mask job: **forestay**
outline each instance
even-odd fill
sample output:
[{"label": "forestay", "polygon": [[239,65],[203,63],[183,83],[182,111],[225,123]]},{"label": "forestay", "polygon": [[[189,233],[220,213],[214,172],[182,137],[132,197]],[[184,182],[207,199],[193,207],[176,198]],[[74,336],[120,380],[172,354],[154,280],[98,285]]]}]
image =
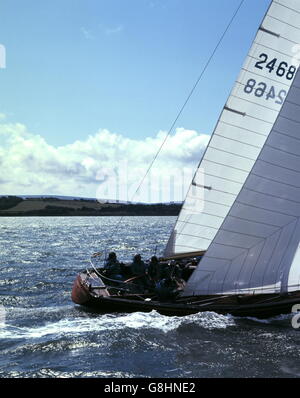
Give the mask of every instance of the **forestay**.
[{"label": "forestay", "polygon": [[[173,244],[171,251],[208,249],[198,267],[188,282],[184,295],[201,294],[269,293],[300,290],[300,252],[298,248],[300,235],[300,78],[296,56],[300,48],[300,2],[296,0],[273,1],[260,27],[237,82],[227,102],[200,166],[205,172],[205,189],[202,214],[197,211],[199,191],[204,188],[192,186],[175,228]],[[199,181],[197,172],[193,184]]]}]

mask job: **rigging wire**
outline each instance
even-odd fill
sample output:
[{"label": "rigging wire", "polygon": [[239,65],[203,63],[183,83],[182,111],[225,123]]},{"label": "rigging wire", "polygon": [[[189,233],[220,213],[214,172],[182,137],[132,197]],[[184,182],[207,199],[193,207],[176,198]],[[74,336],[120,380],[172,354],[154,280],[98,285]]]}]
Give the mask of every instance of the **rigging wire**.
[{"label": "rigging wire", "polygon": [[[238,7],[237,7],[226,28],[222,34],[220,38],[213,51],[208,59],[199,76],[194,85],[190,91],[188,95],[167,133],[158,150],[147,169],[136,190],[132,196],[130,201],[131,203],[144,182],[152,167],[173,130],[175,125],[183,112],[187,104],[192,96],[203,76],[211,62],[213,58],[224,38],[227,32],[230,28],[232,24],[243,4],[245,0],[241,0]],[[113,236],[115,232],[116,233],[124,217],[122,215],[116,226],[113,232]]]}]

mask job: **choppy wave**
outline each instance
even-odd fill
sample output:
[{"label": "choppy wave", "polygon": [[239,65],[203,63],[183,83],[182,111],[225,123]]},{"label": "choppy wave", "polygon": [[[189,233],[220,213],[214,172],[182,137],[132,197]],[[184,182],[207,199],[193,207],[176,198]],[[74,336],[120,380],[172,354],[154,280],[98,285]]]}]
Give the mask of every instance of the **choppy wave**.
[{"label": "choppy wave", "polygon": [[125,261],[140,251],[146,259],[156,250],[158,255],[164,247],[175,219],[171,217],[128,217],[124,219],[122,228],[114,235],[117,218],[101,217],[48,217],[18,218],[1,219],[5,230],[0,237],[2,248],[0,252],[0,278],[2,314],[0,318],[0,377],[209,377],[300,377],[298,348],[300,343],[300,333],[291,326],[291,314],[265,320],[253,318],[242,318],[208,312],[182,317],[166,317],[154,311],[149,313],[115,314],[98,315],[73,304],[70,297],[73,282],[78,270],[84,269],[90,253],[105,249],[116,250],[119,258]]},{"label": "choppy wave", "polygon": [[178,329],[179,326],[192,324],[201,328],[212,330],[213,329],[224,329],[235,324],[234,318],[229,315],[227,316],[217,314],[212,312],[208,312],[191,315],[184,317],[170,317],[162,315],[153,310],[151,313],[145,313],[139,312],[118,316],[109,314],[96,317],[86,318],[80,317],[76,318],[62,319],[56,322],[50,322],[42,326],[34,327],[21,327],[6,325],[4,329],[0,331],[1,338],[12,339],[35,339],[52,335],[57,337],[66,335],[70,336],[84,333],[119,330],[132,329],[136,330],[141,329],[145,330],[154,329],[164,333]]}]

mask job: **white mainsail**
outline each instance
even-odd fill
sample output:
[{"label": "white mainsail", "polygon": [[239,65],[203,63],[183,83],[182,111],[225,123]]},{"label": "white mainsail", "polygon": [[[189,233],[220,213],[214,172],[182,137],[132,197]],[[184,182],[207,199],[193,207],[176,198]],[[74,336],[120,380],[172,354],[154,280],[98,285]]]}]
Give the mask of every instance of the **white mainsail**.
[{"label": "white mainsail", "polygon": [[[260,27],[240,75],[224,109],[195,177],[167,248],[167,255],[183,252],[207,250],[204,257],[188,282],[184,295],[287,292],[300,289],[300,253],[298,248],[300,237],[300,77],[296,55],[300,48],[300,0],[274,0],[271,5]],[[200,192],[203,188],[205,193],[202,199],[203,211],[198,213]],[[197,184],[197,178],[204,168],[205,184]]]},{"label": "white mainsail", "polygon": [[200,163],[191,185],[179,216],[164,253],[166,257],[184,253],[191,253],[207,250],[214,239],[234,203],[251,171],[269,135],[282,107],[296,74],[298,65],[296,56],[300,51],[300,2],[296,0],[280,0],[272,2],[258,31],[239,76],[223,110],[205,153]]}]

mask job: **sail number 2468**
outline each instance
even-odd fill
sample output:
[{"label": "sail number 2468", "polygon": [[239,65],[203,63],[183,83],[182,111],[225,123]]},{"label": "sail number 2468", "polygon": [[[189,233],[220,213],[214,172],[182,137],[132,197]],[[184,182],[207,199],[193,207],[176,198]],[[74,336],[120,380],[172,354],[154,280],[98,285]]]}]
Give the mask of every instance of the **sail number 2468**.
[{"label": "sail number 2468", "polygon": [[296,67],[292,65],[290,66],[285,62],[284,61],[277,63],[278,59],[276,58],[273,59],[269,61],[269,58],[267,54],[263,53],[262,52],[259,56],[260,60],[256,62],[255,67],[262,70],[264,69],[268,69],[269,73],[275,73],[279,77],[283,77],[285,76],[287,80],[292,80],[296,72]]},{"label": "sail number 2468", "polygon": [[246,84],[244,88],[244,92],[248,94],[252,94],[252,93],[257,97],[263,97],[267,100],[274,100],[276,104],[282,105],[287,94],[288,93],[284,90],[280,90],[279,92],[276,92],[276,88],[272,85],[273,86],[269,86],[265,83],[263,82],[257,83],[256,79],[249,79]]},{"label": "sail number 2468", "polygon": [[[265,82],[261,82],[257,83],[256,79],[251,78],[247,82],[244,88],[244,92],[248,94],[253,94],[257,97],[262,97],[266,100],[274,100],[276,104],[282,105],[287,94],[287,90],[278,90],[272,85],[268,86]],[[279,77],[285,78],[288,80],[292,80],[294,77],[297,70],[296,66],[290,65],[286,61],[281,61],[276,58],[270,59],[268,55],[262,52],[259,56],[260,60],[255,63],[255,67],[262,70],[267,69],[271,75],[271,73],[275,73]]]}]

